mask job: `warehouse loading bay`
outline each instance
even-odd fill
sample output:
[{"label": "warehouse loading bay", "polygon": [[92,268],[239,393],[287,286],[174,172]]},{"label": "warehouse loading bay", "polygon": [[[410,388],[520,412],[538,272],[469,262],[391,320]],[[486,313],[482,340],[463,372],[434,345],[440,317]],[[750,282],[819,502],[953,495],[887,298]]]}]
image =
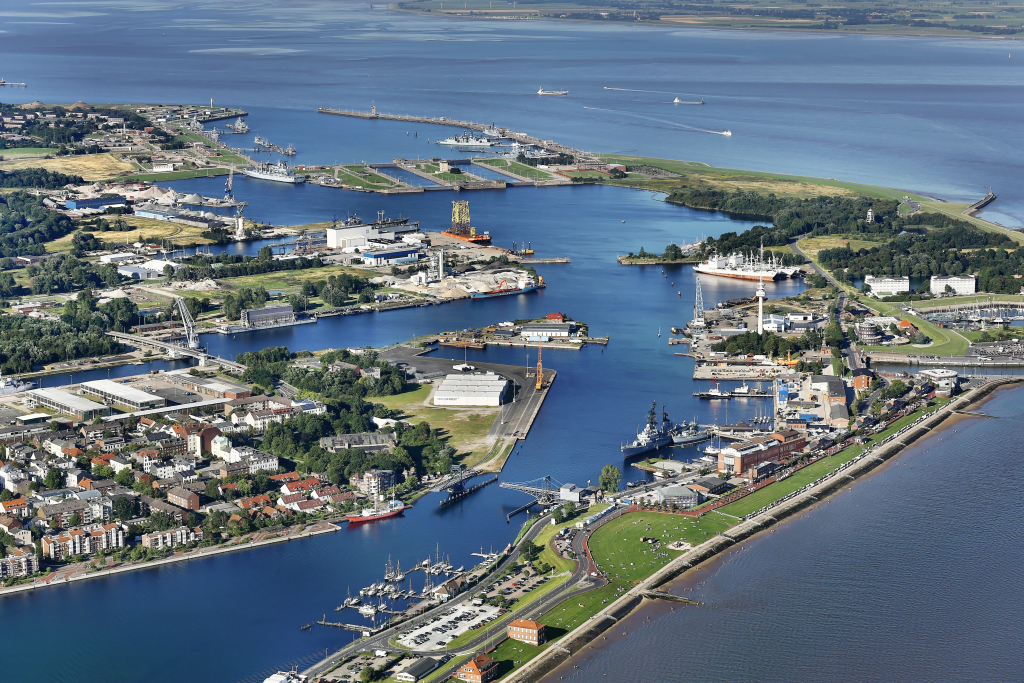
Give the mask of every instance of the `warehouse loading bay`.
[{"label": "warehouse loading bay", "polygon": [[[510,387],[500,413],[487,436],[522,439],[526,437],[556,374],[553,370],[544,369],[544,386],[540,391],[536,389],[535,367],[513,366],[473,361],[470,365],[475,369],[461,372],[465,375],[469,372],[482,373],[493,372],[510,381]],[[414,349],[399,346],[380,353],[380,357],[405,367],[409,373],[415,368],[415,376],[421,381],[430,381],[438,385],[447,375],[461,373],[453,367],[462,363],[458,360],[413,355]]]}]

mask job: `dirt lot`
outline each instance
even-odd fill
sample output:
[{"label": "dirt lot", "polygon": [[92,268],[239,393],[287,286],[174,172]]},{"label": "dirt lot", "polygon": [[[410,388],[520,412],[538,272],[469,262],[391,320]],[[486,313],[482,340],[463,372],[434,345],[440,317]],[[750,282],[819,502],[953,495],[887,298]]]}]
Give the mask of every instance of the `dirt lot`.
[{"label": "dirt lot", "polygon": [[125,172],[133,170],[133,165],[122,161],[111,154],[90,154],[48,159],[29,159],[13,160],[0,162],[0,169],[8,171],[29,168],[42,168],[47,170],[82,176],[87,181],[107,180]]}]

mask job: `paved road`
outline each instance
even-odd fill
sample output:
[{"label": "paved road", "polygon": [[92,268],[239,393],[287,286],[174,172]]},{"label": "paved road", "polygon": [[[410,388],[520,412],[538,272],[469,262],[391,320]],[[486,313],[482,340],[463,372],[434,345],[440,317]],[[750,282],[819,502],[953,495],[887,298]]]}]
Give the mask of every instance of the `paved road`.
[{"label": "paved road", "polygon": [[[804,257],[818,274],[822,276],[838,290],[839,294],[837,299],[836,312],[834,322],[839,323],[840,321],[842,312],[846,304],[846,292],[837,280],[831,276],[832,275],[820,267],[801,250],[798,245],[798,240],[790,240],[789,245],[792,250],[799,255]],[[841,350],[851,370],[860,368],[860,363],[854,348],[850,341],[846,339]]]}]

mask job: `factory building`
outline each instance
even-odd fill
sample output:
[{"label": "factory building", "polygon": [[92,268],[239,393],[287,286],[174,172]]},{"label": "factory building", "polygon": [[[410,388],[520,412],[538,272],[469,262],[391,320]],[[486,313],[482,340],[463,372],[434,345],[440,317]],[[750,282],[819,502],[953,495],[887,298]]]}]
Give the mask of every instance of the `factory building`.
[{"label": "factory building", "polygon": [[264,327],[285,324],[290,324],[295,322],[295,314],[291,305],[278,305],[276,306],[269,306],[259,309],[246,309],[241,312],[241,324],[247,327]]},{"label": "factory building", "polygon": [[492,373],[485,374],[448,374],[436,391],[434,397],[434,404],[440,406],[490,406],[497,407],[503,403],[509,389],[509,382],[502,376]]},{"label": "factory building", "polygon": [[388,248],[362,253],[361,256],[365,264],[372,266],[392,265],[404,263],[415,262],[419,260],[419,251],[417,247],[411,246],[396,247]]},{"label": "factory building", "polygon": [[167,403],[164,398],[139,390],[127,385],[109,380],[84,381],[81,386],[83,393],[99,398],[103,403],[110,405],[117,405],[126,407],[133,411],[164,407]]},{"label": "factory building", "polygon": [[28,390],[27,396],[33,407],[40,406],[75,418],[84,421],[90,421],[100,416],[109,415],[108,407],[85,398],[56,388],[39,388]]},{"label": "factory building", "polygon": [[940,295],[946,293],[945,289],[948,285],[951,290],[950,295],[965,295],[977,293],[977,277],[974,275],[954,275],[952,276],[931,276],[930,281],[930,286],[931,292],[935,295]]}]

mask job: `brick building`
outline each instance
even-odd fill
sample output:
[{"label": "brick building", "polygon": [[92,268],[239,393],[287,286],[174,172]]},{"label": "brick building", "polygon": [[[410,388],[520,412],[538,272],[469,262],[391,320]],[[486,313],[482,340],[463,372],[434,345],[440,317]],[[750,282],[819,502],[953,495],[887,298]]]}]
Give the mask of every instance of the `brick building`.
[{"label": "brick building", "polygon": [[518,619],[511,622],[508,627],[508,637],[515,640],[537,646],[545,643],[545,626],[535,621]]}]

